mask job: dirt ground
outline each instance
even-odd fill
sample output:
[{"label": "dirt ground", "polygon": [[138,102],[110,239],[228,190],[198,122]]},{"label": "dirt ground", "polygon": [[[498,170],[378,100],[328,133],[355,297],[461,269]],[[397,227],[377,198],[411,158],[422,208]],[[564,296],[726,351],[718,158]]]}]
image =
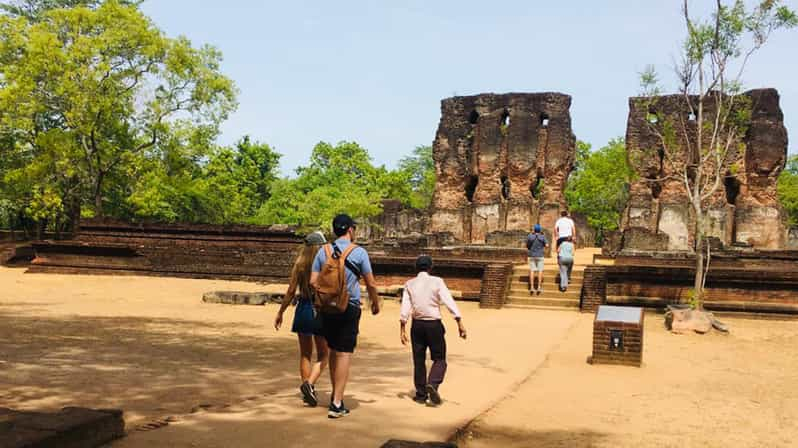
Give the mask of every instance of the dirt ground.
[{"label": "dirt ground", "polygon": [[[345,399],[353,414],[341,420],[327,420],[324,408],[304,408],[299,400],[296,341],[286,328],[277,333],[271,326],[277,305],[260,307],[202,304],[201,293],[213,290],[260,290],[262,286],[250,283],[141,277],[72,276],[24,274],[22,269],[0,269],[0,407],[50,411],[67,405],[123,408],[130,434],[112,447],[311,447],[320,446],[376,447],[389,438],[443,441],[476,418],[460,436],[460,446],[563,446],[794,446],[798,436],[798,321],[763,321],[726,319],[733,329],[731,335],[676,336],[665,333],[658,315],[647,315],[643,368],[591,366],[584,362],[590,351],[591,316],[570,312],[519,310],[481,310],[473,303],[461,303],[469,333],[467,342],[448,332],[449,372],[441,393],[446,401],[440,408],[429,408],[412,403],[412,365],[409,351],[398,342],[398,305],[389,301],[380,316],[363,315],[359,345]],[[328,401],[329,384],[325,375],[319,385],[322,403]],[[140,430],[144,424],[169,420],[169,425],[153,430]]]}]

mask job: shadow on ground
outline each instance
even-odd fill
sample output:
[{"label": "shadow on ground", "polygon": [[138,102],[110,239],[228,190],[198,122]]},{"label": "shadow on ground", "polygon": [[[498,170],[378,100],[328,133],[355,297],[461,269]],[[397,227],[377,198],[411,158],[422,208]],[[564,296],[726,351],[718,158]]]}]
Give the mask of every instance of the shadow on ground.
[{"label": "shadow on ground", "polygon": [[[40,317],[14,314],[0,309],[0,406],[22,409],[55,410],[65,406],[77,406],[124,409],[128,423],[174,414],[184,414],[201,409],[222,409],[241,402],[283,393],[289,396],[298,395],[297,349],[294,337],[277,337],[258,326],[244,323],[213,323],[176,319],[129,317]],[[389,352],[373,344],[363,344],[357,358],[359,391],[378,392],[399,375],[405,376],[408,372],[407,358],[403,353]],[[375,401],[349,396],[346,403],[354,410],[363,402]],[[329,396],[322,393],[320,399],[327,400]],[[262,331],[263,336],[252,336]]]}]

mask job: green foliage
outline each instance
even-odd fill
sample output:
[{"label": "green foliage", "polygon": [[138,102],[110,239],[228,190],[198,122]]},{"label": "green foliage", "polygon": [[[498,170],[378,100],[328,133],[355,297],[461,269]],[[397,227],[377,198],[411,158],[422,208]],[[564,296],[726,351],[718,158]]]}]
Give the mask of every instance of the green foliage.
[{"label": "green foliage", "polygon": [[622,137],[612,140],[605,146],[596,151],[589,152],[589,145],[583,144],[582,149],[577,151],[577,169],[571,174],[565,193],[570,210],[583,214],[587,217],[588,224],[597,231],[597,244],[600,244],[604,234],[618,228],[621,214],[627,201],[632,172],[627,163],[625,145]]},{"label": "green foliage", "polygon": [[405,204],[414,208],[427,208],[431,202],[434,191],[436,180],[436,175],[431,146],[417,146],[411,155],[401,159],[398,166],[398,170],[399,175],[404,175],[412,190],[409,196],[403,197],[393,194],[389,194],[389,197],[395,199],[402,199]]},{"label": "green foliage", "polygon": [[308,166],[297,168],[297,178],[276,180],[272,185],[272,195],[260,208],[257,214],[250,222],[261,224],[273,224],[278,223],[305,226],[327,226],[336,214],[345,212],[357,218],[366,219],[378,215],[382,209],[381,200],[389,198],[400,199],[407,204],[424,201],[431,190],[429,175],[431,150],[423,147],[416,149],[413,156],[403,159],[399,170],[393,171],[373,166],[368,151],[354,142],[342,142],[334,146],[321,141],[314,149]]},{"label": "green foliage", "polygon": [[[31,21],[41,20],[47,11],[58,9],[81,7],[96,8],[102,3],[102,0],[16,0],[14,1],[6,1],[0,2],[0,11],[15,17],[23,17]],[[142,0],[119,0],[119,4],[136,6],[142,2]]]},{"label": "green foliage", "polygon": [[798,226],[798,155],[793,155],[789,157],[786,168],[781,174],[778,180],[778,192],[780,201],[787,213],[790,226]]},{"label": "green foliage", "polygon": [[[194,48],[186,38],[171,39],[166,37],[136,7],[109,0],[104,2],[30,1],[14,3],[25,14],[0,16],[0,141],[9,142],[2,155],[9,158],[4,175],[5,192],[30,218],[49,216],[59,210],[51,196],[59,196],[62,213],[70,214],[90,203],[95,215],[126,213],[125,205],[136,181],[156,185],[155,177],[170,174],[167,168],[152,169],[147,153],[167,144],[178,117],[195,127],[216,135],[219,124],[235,106],[235,86],[219,72],[221,54],[212,47]],[[132,201],[141,209],[169,216],[162,203],[142,208],[141,199],[153,195],[140,195]],[[140,172],[150,172],[145,181],[130,176]],[[54,9],[78,4],[89,6]]]}]

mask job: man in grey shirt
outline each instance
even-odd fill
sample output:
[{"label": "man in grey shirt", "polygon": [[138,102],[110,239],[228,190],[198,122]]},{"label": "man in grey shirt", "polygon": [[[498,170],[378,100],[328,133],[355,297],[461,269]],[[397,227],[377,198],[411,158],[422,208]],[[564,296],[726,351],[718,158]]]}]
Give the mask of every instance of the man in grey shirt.
[{"label": "man in grey shirt", "polygon": [[[528,250],[529,263],[530,267],[529,282],[530,293],[536,292],[538,295],[542,293],[544,262],[544,251],[548,244],[545,236],[542,232],[541,224],[535,224],[534,228],[534,232],[528,235],[526,243]],[[535,273],[537,273],[538,281],[536,288],[534,281]]]}]

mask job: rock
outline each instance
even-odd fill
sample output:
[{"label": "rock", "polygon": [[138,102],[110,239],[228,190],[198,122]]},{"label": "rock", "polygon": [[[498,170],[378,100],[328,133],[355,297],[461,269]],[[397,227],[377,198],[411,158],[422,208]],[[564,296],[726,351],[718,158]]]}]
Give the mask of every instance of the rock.
[{"label": "rock", "polygon": [[714,318],[711,313],[695,310],[688,308],[678,308],[669,306],[665,317],[666,327],[671,331],[678,334],[693,332],[703,334],[709,332],[713,327],[713,322]]},{"label": "rock", "polygon": [[0,408],[0,446],[11,448],[40,448],[83,447],[90,448],[102,446],[125,435],[123,414],[121,410],[100,410],[72,407],[65,407],[60,412],[52,413],[26,412],[12,410],[7,408]]}]

